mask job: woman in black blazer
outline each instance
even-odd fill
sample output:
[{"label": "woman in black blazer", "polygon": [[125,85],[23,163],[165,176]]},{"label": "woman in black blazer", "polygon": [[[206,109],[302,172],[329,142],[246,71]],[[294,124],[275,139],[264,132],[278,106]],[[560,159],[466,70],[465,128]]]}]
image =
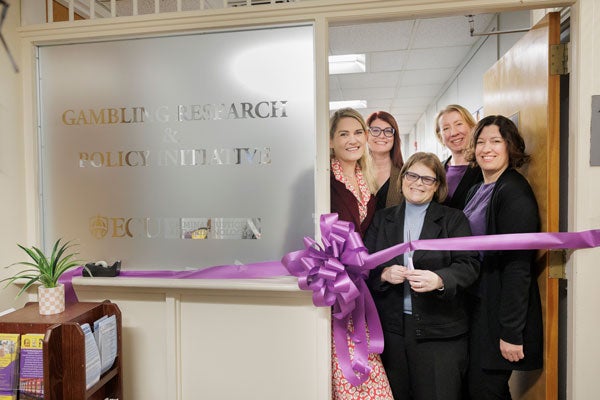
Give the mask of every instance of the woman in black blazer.
[{"label": "woman in black blazer", "polygon": [[[395,399],[433,400],[461,399],[461,383],[466,372],[468,319],[464,299],[465,289],[477,279],[479,268],[476,251],[415,251],[414,255],[408,254],[399,256],[371,270],[368,282],[381,319],[385,343],[382,359]],[[420,152],[410,157],[401,170],[403,202],[399,205],[378,211],[366,234],[365,245],[371,253],[413,239],[432,239],[467,236],[471,234],[468,222],[462,211],[441,205],[446,193],[445,173],[442,164],[434,154]]]},{"label": "woman in black blazer", "polygon": [[[543,359],[543,334],[541,304],[534,263],[535,251],[525,250],[487,251],[482,253],[481,276],[472,291],[472,315],[468,385],[470,395],[472,400],[501,399],[511,399],[508,383],[512,370],[530,370],[542,368]],[[525,144],[514,123],[504,116],[495,115],[483,118],[475,128],[469,159],[479,165],[483,173],[484,182],[471,190],[464,211],[468,218],[474,235],[537,232],[541,229],[537,203],[528,181],[516,169],[530,160],[525,151]]]}]

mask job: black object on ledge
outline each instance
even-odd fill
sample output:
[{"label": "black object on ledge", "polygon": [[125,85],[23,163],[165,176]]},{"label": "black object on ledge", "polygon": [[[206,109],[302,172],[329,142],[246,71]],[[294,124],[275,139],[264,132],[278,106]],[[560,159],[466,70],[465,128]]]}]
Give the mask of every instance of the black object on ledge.
[{"label": "black object on ledge", "polygon": [[86,268],[82,269],[82,276],[86,277],[90,277],[90,272],[92,277],[114,277],[119,275],[121,265],[121,261],[117,261],[113,264],[109,266],[106,262],[102,261],[84,264]]}]

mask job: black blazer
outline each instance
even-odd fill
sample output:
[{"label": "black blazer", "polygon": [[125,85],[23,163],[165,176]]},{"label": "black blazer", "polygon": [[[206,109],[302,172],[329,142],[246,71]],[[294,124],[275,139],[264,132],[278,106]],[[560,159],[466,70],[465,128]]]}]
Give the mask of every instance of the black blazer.
[{"label": "black blazer", "polygon": [[[526,370],[539,369],[543,364],[543,332],[541,304],[534,261],[536,250],[511,250],[509,251],[485,251],[482,263],[481,274],[477,293],[481,299],[481,318],[478,322],[483,333],[481,338],[473,338],[481,341],[482,361],[481,368]],[[528,181],[516,170],[509,168],[497,179],[486,213],[486,234],[499,234],[539,232],[540,224],[537,202]],[[523,344],[525,359],[515,363],[504,360],[499,349],[499,339],[518,345]],[[468,199],[472,198],[479,185],[470,190]]]},{"label": "black blazer", "polygon": [[[412,305],[417,337],[425,339],[449,338],[464,334],[468,331],[468,319],[465,304],[465,289],[475,281],[479,272],[478,253],[473,251],[425,251],[417,250],[413,256],[414,267],[433,271],[443,279],[445,289],[420,294],[412,292]],[[393,285],[380,279],[383,268],[394,264],[405,265],[401,255],[373,269],[368,280],[380,317],[383,329],[387,331],[404,334],[403,319],[403,292],[405,283]],[[378,211],[366,235],[365,244],[370,253],[388,248],[404,241],[403,232],[406,205],[404,201],[399,205]],[[471,236],[469,223],[462,211],[431,202],[427,210],[421,234],[419,239],[429,239]]]},{"label": "black blazer", "polygon": [[[445,200],[443,204],[453,208],[463,210],[466,203],[466,199],[470,189],[475,185],[482,182],[483,178],[481,170],[479,166],[468,166],[455,191],[452,197]],[[452,157],[449,157],[444,163],[444,167],[446,167]]]}]

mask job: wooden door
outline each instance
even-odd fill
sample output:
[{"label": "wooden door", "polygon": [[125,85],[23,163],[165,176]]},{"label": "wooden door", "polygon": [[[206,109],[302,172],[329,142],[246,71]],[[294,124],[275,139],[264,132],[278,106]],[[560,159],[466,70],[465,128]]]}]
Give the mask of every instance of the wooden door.
[{"label": "wooden door", "polygon": [[[484,115],[500,114],[510,117],[517,123],[526,143],[526,150],[532,157],[532,162],[521,171],[526,176],[533,188],[539,205],[542,227],[542,231],[557,232],[559,227],[559,96],[560,75],[550,75],[550,46],[560,44],[560,13],[549,13],[501,58],[484,76]],[[542,371],[514,373],[511,382],[511,392],[514,399],[558,399],[558,280],[549,276],[549,253],[541,250],[538,260],[538,279],[542,301],[544,324],[544,367]]]}]

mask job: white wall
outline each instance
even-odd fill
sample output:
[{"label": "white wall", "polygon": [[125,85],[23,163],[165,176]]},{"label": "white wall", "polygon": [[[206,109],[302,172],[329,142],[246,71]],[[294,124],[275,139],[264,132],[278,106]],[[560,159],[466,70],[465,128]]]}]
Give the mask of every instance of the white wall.
[{"label": "white wall", "polygon": [[[3,267],[23,259],[24,254],[17,248],[16,243],[26,243],[26,226],[25,207],[24,170],[25,166],[21,120],[21,75],[16,73],[13,69],[8,56],[2,46],[0,46],[0,279],[10,275],[12,269],[7,270]],[[20,13],[20,5],[18,1],[8,0],[10,6],[2,28],[2,33],[15,60],[19,62],[20,48],[16,29],[19,25]],[[0,289],[0,311],[10,307],[18,307],[13,300],[18,291],[13,287],[5,289]],[[0,287],[5,287],[3,282]]]},{"label": "white wall", "polygon": [[[600,94],[600,16],[600,3],[595,0],[580,0],[571,12],[571,44],[570,61],[571,69],[570,80],[569,175],[569,230],[574,231],[600,228],[600,211],[598,205],[600,198],[600,167],[590,167],[590,142],[591,96]],[[600,373],[600,352],[598,308],[600,301],[600,292],[597,287],[600,280],[600,248],[576,251],[570,256],[567,270],[568,282],[568,339],[567,358],[568,371],[567,384],[568,398],[582,400],[598,398],[598,377]]]}]

